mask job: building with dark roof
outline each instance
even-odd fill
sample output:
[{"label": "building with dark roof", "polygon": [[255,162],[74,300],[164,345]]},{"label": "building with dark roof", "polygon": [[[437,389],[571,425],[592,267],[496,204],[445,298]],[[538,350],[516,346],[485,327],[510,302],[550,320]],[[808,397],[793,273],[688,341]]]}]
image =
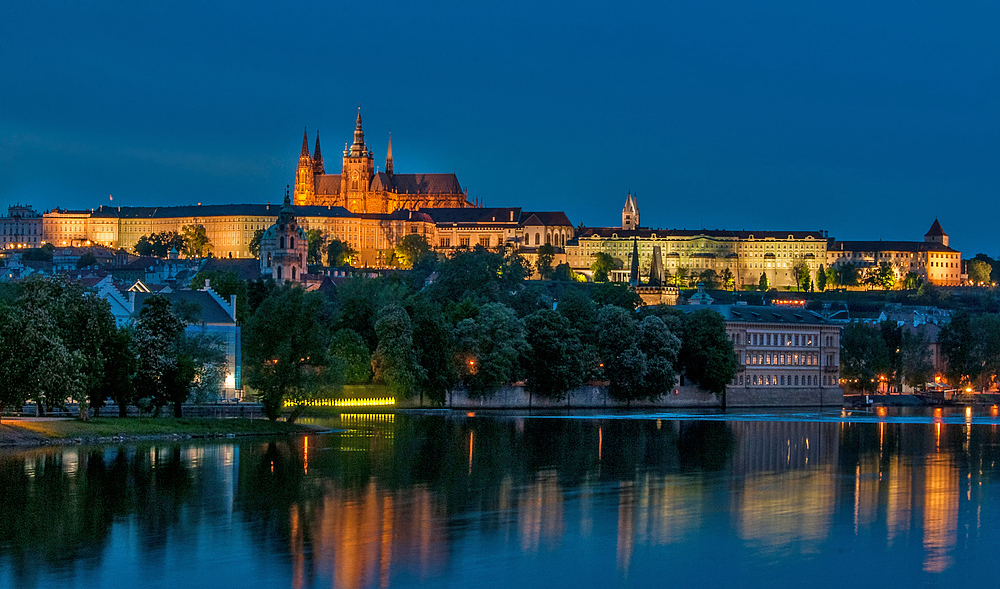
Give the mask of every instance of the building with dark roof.
[{"label": "building with dark roof", "polygon": [[891,264],[900,283],[910,271],[931,284],[953,286],[962,284],[964,280],[962,273],[961,252],[950,247],[948,236],[936,218],[922,241],[839,241],[831,239],[827,246],[827,261],[829,266],[836,267],[848,264],[852,264],[864,272],[883,263]]},{"label": "building with dark roof", "polygon": [[733,344],[738,366],[737,375],[727,388],[727,405],[734,406],[785,405],[840,406],[843,401],[839,372],[840,336],[841,326],[817,313],[806,309],[774,306],[722,305],[707,305],[678,305],[679,310],[689,313],[709,309],[722,315],[726,323],[726,331]]},{"label": "building with dark roof", "polygon": [[373,151],[365,144],[360,106],[352,143],[343,150],[341,173],[327,174],[322,156],[319,135],[317,131],[314,151],[310,156],[308,134],[305,130],[297,168],[293,201],[295,205],[321,205],[338,206],[357,213],[391,213],[399,209],[414,210],[427,207],[437,208],[444,207],[464,208],[473,206],[454,173],[395,173],[391,137],[389,141],[384,171],[374,166]]},{"label": "building with dark roof", "polygon": [[814,281],[819,267],[826,262],[826,234],[822,231],[727,230],[721,229],[655,229],[637,226],[638,208],[636,196],[629,194],[623,210],[623,227],[582,227],[566,248],[567,260],[576,272],[588,275],[598,253],[607,253],[613,258],[618,269],[613,275],[619,278],[628,274],[632,263],[633,242],[637,245],[639,272],[643,282],[650,276],[655,251],[659,250],[667,282],[682,282],[680,276],[693,280],[711,278],[724,287],[722,276],[732,275],[732,288],[759,284],[762,273],[766,275],[769,286],[777,288],[796,286],[795,267],[800,264],[805,265]]}]

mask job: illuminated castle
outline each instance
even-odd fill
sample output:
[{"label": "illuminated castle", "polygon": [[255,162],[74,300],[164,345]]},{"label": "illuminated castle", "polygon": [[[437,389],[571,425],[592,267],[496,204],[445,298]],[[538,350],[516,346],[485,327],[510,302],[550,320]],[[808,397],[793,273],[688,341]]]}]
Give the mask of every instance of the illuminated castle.
[{"label": "illuminated castle", "polygon": [[294,202],[295,206],[308,205],[341,206],[354,213],[391,213],[399,209],[416,210],[423,208],[462,208],[474,206],[470,203],[455,174],[394,174],[391,136],[389,141],[384,172],[377,170],[373,163],[373,152],[365,143],[359,106],[353,143],[344,148],[341,173],[329,174],[325,172],[318,132],[313,155],[309,154],[308,135],[305,131],[295,179]]}]

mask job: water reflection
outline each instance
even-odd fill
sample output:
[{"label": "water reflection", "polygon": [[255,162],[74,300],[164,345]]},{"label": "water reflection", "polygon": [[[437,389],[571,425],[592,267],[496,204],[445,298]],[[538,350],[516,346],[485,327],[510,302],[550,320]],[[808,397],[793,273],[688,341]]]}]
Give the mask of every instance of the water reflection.
[{"label": "water reflection", "polygon": [[926,423],[900,423],[881,413],[871,424],[818,421],[697,421],[661,419],[553,419],[439,415],[350,415],[333,424],[334,433],[303,438],[219,444],[156,444],[0,453],[0,586],[55,587],[70,577],[80,587],[139,584],[150,578],[178,584],[236,586],[248,580],[275,587],[366,587],[549,578],[556,573],[568,583],[656,582],[666,567],[676,568],[721,552],[729,556],[698,574],[704,583],[765,569],[791,584],[821,574],[843,577],[844,553],[854,553],[854,570],[870,565],[873,578],[920,582],[925,575],[974,579],[989,566],[973,557],[997,543],[997,504],[991,492],[999,443],[996,426],[932,413]]}]

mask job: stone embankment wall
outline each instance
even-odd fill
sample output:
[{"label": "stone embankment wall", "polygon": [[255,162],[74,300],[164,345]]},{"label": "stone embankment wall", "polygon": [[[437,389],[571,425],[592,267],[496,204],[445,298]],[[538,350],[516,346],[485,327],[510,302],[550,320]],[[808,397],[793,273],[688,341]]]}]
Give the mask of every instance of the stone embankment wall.
[{"label": "stone embankment wall", "polygon": [[[483,398],[470,398],[464,389],[455,389],[449,395],[444,406],[458,409],[599,408],[721,408],[721,395],[712,394],[691,386],[676,387],[654,401],[639,401],[628,404],[614,400],[609,396],[605,385],[587,385],[571,391],[563,401],[556,401],[536,395],[531,395],[520,385],[504,386],[493,395]],[[756,388],[734,387],[727,390],[727,407],[798,407],[843,406],[843,392],[838,388],[825,387],[821,388]],[[398,404],[398,408],[419,407],[419,401],[415,398]]]}]

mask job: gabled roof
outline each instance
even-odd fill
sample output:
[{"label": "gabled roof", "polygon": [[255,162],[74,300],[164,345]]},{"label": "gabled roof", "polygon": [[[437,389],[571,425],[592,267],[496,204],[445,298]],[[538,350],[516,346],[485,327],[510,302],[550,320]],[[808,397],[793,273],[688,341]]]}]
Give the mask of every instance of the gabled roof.
[{"label": "gabled roof", "polygon": [[464,194],[456,175],[452,173],[444,174],[394,174],[391,178],[392,190],[399,194]]},{"label": "gabled roof", "polygon": [[[157,295],[165,297],[173,303],[180,301],[191,303],[197,306],[198,312],[196,323],[217,324],[230,324],[235,323],[227,311],[207,291],[176,291]],[[150,293],[136,292],[135,297],[135,306],[134,315],[137,316],[147,298],[154,295]]]},{"label": "gabled roof", "polygon": [[521,215],[524,219],[521,225],[562,226],[574,227],[565,214],[566,213],[559,211],[553,212],[525,212]]},{"label": "gabled roof", "polygon": [[200,271],[209,272],[234,272],[240,280],[257,280],[261,277],[260,263],[257,259],[251,258],[230,259],[224,258],[208,258]]},{"label": "gabled roof", "polygon": [[339,194],[341,186],[341,174],[324,174],[316,177],[315,191],[317,195],[323,194],[321,195]]}]

